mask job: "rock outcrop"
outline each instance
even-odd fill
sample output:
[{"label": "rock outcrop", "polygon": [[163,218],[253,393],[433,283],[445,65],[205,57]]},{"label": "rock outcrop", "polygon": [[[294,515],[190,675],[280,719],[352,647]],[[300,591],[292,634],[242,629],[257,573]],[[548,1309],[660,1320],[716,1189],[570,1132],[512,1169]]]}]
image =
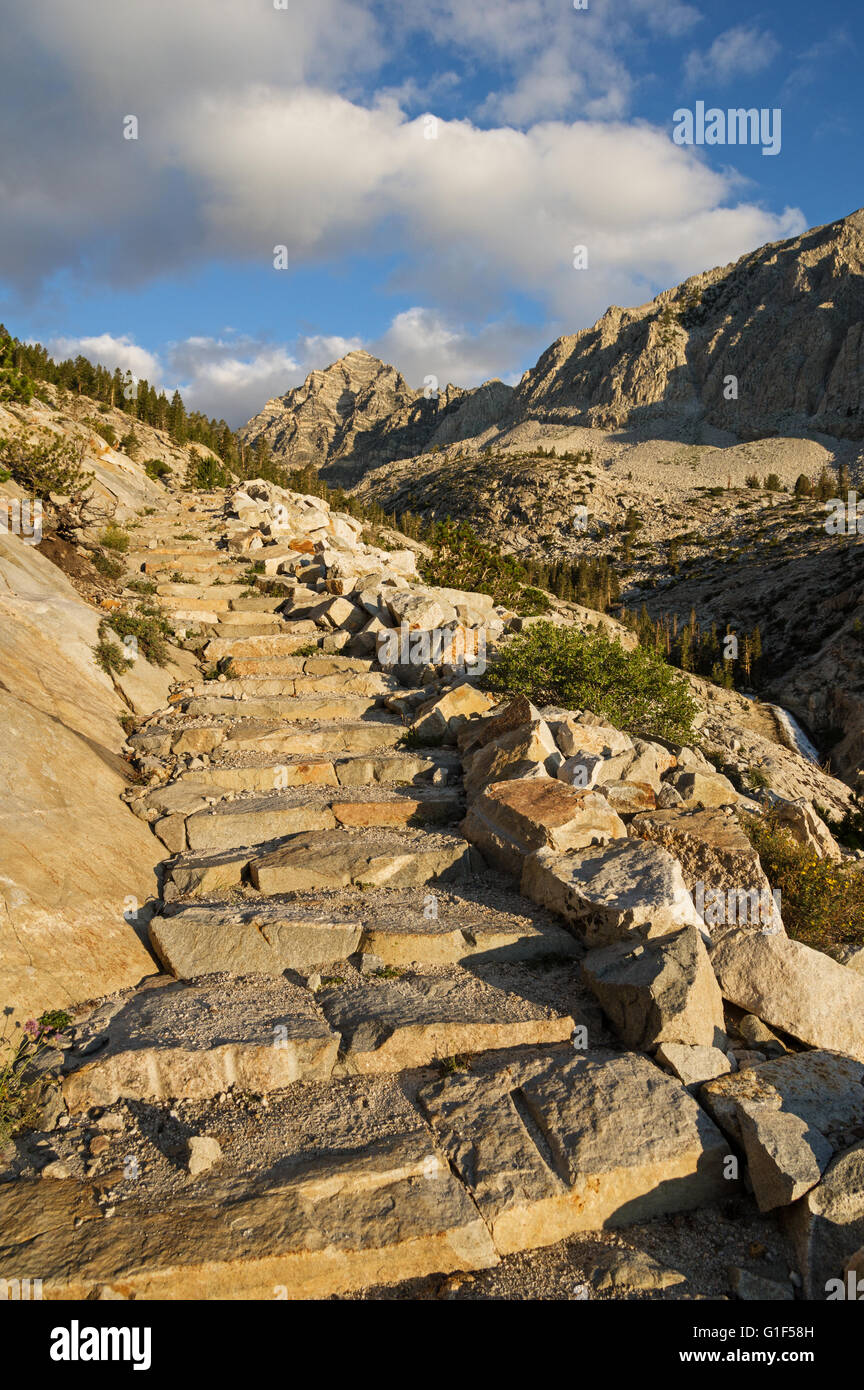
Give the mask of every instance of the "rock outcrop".
[{"label": "rock outcrop", "polygon": [[242,440],[253,447],[262,438],[274,458],[292,468],[314,467],[332,482],[352,482],[373,463],[413,456],[431,447],[474,435],[494,424],[512,394],[512,388],[494,380],[473,391],[456,387],[411,389],[399,371],[359,348],[324,369],[311,372],[301,386],[289,389],[284,396],[272,399],[239,431]]},{"label": "rock outcrop", "polygon": [[[864,436],[864,395],[861,388],[862,320],[864,306],[864,210],[782,242],[766,245],[730,265],[698,274],[637,309],[610,308],[592,328],[556,341],[521,380],[510,405],[506,423],[527,420],[607,428],[651,426],[677,420],[692,429],[703,422],[744,439],[809,431],[853,439]],[[730,375],[743,385],[734,395],[726,388]]]}]

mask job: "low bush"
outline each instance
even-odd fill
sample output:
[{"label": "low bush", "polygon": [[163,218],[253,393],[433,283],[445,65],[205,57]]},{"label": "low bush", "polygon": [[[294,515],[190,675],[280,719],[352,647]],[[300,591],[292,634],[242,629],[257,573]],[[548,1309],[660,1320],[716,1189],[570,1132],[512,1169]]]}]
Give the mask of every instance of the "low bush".
[{"label": "low bush", "polygon": [[655,736],[682,743],[689,737],[697,708],[686,681],[658,655],[640,646],[629,652],[601,629],[582,631],[541,622],[514,637],[500,652],[483,677],[485,689],[503,694],[524,694],[535,703],[590,710],[622,728],[650,738]]},{"label": "low bush", "polygon": [[185,480],[186,486],[191,489],[202,490],[210,490],[229,487],[235,480],[234,475],[219,459],[211,457],[205,458],[195,450],[190,450]]},{"label": "low bush", "polygon": [[836,948],[845,945],[864,945],[864,875],[846,870],[836,862],[819,858],[813,850],[797,843],[788,830],[773,823],[769,812],[765,817],[745,818],[744,827],[758,853],[772,889],[780,889],[780,910],[788,935],[807,945],[831,954],[836,954]]},{"label": "low bush", "polygon": [[171,467],[161,459],[152,458],[145,461],[144,468],[146,474],[152,481],[158,481],[166,476],[171,474]]},{"label": "low bush", "polygon": [[63,495],[75,495],[86,491],[94,476],[82,467],[85,450],[84,442],[59,439],[54,435],[40,441],[31,436],[17,435],[0,438],[0,466],[25,490],[44,500],[51,493]]},{"label": "low bush", "polygon": [[173,636],[173,629],[160,611],[142,601],[136,614],[119,611],[109,614],[103,621],[103,626],[111,629],[122,638],[132,637],[136,640],[138,652],[155,665],[164,666],[169,658],[168,640]]},{"label": "low bush", "polygon": [[124,566],[120,561],[101,552],[95,552],[92,561],[96,570],[106,578],[116,580],[124,573]]},{"label": "low bush", "polygon": [[15,1024],[10,1032],[8,1017],[0,1037],[0,1146],[19,1129],[35,1124],[38,1110],[38,1099],[43,1084],[33,1066],[41,1054],[51,1048],[60,1032],[71,1024],[71,1016],[63,1010],[51,1010],[44,1013],[37,1019],[28,1020],[23,1026]]},{"label": "low bush", "polygon": [[104,625],[100,625],[100,633],[98,643],[93,649],[95,659],[97,664],[107,675],[124,674],[130,670],[133,663],[129,660],[120,646],[104,633]]},{"label": "low bush", "polygon": [[130,538],[126,530],[111,521],[99,536],[99,544],[103,549],[121,553],[128,551],[130,543]]}]

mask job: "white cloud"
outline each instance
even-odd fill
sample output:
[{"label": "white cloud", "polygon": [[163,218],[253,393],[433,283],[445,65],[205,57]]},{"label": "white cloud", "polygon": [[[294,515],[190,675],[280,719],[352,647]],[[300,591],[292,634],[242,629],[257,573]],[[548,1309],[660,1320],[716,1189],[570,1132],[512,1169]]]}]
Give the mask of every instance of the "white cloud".
[{"label": "white cloud", "polygon": [[194,337],[164,344],[156,353],[108,333],[80,338],[54,338],[45,344],[56,360],[81,354],[108,367],[130,368],[135,378],[145,377],[155,388],[170,394],[178,387],[188,409],[227,419],[235,428],[258,412],[266,401],[301,383],[311,370],[325,368],[349,352],[361,348],[396,366],[412,387],[421,387],[427,374],[435,375],[442,389],[448,382],[470,387],[497,375],[517,379],[513,371],[514,353],[520,362],[525,354],[535,357],[550,339],[546,327],[527,328],[509,320],[474,327],[448,320],[432,308],[417,306],[396,315],[384,333],[372,340],[325,335],[303,336],[291,345],[257,342],[247,337]]},{"label": "white cloud", "polygon": [[685,62],[685,80],[690,84],[713,82],[724,84],[737,78],[750,77],[770,66],[780,52],[780,45],[772,34],[755,26],[741,24],[721,33],[706,51],[692,50]]},{"label": "white cloud", "polygon": [[224,338],[196,337],[164,344],[157,353],[139,346],[128,337],[104,334],[80,337],[54,337],[44,344],[55,360],[82,355],[109,368],[129,369],[135,379],[145,378],[157,390],[170,395],[179,387],[187,408],[227,419],[234,424],[243,422],[272,396],[283,394],[287,387],[303,380],[307,370],[284,346],[257,342],[243,337]]},{"label": "white cloud", "polygon": [[299,338],[296,347],[297,354],[304,365],[306,371],[325,368],[349,353],[365,346],[363,339],[359,337],[345,338],[338,335],[313,335]]},{"label": "white cloud", "polygon": [[448,319],[433,308],[416,306],[396,315],[386,332],[368,344],[368,350],[385,361],[393,363],[414,388],[420,388],[428,376],[433,375],[442,389],[448,383],[464,386],[475,386],[495,376],[517,381],[520,373],[513,368],[528,355],[535,356],[549,342],[548,330],[543,327],[529,327],[507,320],[482,325],[478,328]]},{"label": "white cloud", "polygon": [[[591,323],[610,303],[644,302],[660,287],[805,227],[797,208],[776,215],[745,196],[734,169],[714,170],[693,150],[673,146],[670,130],[624,119],[635,87],[626,56],[647,35],[678,40],[699,21],[699,11],[679,0],[597,0],[582,12],[559,0],[292,0],[286,12],[240,0],[148,0],[147,6],[90,0],[83,6],[52,6],[48,25],[41,4],[15,7],[4,21],[0,116],[18,120],[16,140],[7,142],[0,180],[0,276],[24,292],[71,271],[77,285],[118,284],[128,293],[158,277],[193,273],[214,262],[273,268],[273,247],[286,245],[292,270],[330,264],[351,273],[366,255],[404,307],[371,349],[393,360],[415,385],[430,373],[464,383],[516,372],[552,335]],[[359,342],[334,331],[284,346],[232,333],[163,345],[156,354],[108,334],[82,341],[82,352],[183,390],[191,405],[236,421]],[[750,26],[737,26],[692,59],[721,76],[736,66],[765,62],[776,40]],[[493,78],[471,119],[440,119],[431,141],[425,120],[406,114],[481,69]],[[422,86],[396,66],[401,48],[420,30],[425,40]],[[514,321],[509,307],[521,298],[532,301],[533,328]],[[122,139],[123,116],[139,115],[139,140]],[[589,270],[573,269],[573,246],[588,246]],[[374,80],[387,61],[388,88],[375,92]]]},{"label": "white cloud", "polygon": [[844,61],[848,64],[857,62],[857,46],[848,30],[835,26],[826,33],[824,37],[796,55],[795,63],[784,82],[784,94],[791,96],[823,77],[826,66],[835,68]]},{"label": "white cloud", "polygon": [[[482,129],[466,121],[438,121],[436,139],[426,139],[424,119],[408,120],[394,103],[367,109],[338,96],[305,90],[289,95],[261,89],[240,104],[208,102],[175,121],[173,135],[183,163],[209,190],[195,251],[272,263],[273,246],[287,245],[291,266],[352,256],[365,244],[400,257],[392,287],[437,301],[442,309],[481,318],[492,316],[514,289],[534,294],[561,312],[579,315],[602,311],[611,291],[626,298],[653,282],[670,283],[699,268],[728,260],[759,243],[804,229],[803,215],[777,217],[752,205],[724,206],[738,186],[734,171],[714,172],[692,151],[673,146],[668,132],[643,125],[591,121],[542,123],[525,132],[510,128]],[[590,246],[591,272],[580,275],[572,270],[572,246],[578,242]],[[274,177],[290,150],[290,179]]]},{"label": "white cloud", "polygon": [[44,344],[56,361],[81,355],[112,370],[118,367],[123,371],[130,370],[135,378],[144,378],[152,382],[160,379],[162,368],[158,358],[152,353],[136,344],[127,336],[117,337],[108,333],[75,338],[59,337],[51,338]]},{"label": "white cloud", "polygon": [[[9,82],[0,84],[0,103],[41,113],[6,150],[0,184],[0,273],[22,287],[71,267],[79,281],[99,280],[130,287],[219,260],[272,266],[274,245],[287,245],[291,268],[355,259],[365,252],[394,261],[392,288],[403,290],[403,301],[436,303],[441,312],[481,322],[500,317],[514,292],[537,297],[552,315],[584,321],[612,297],[625,300],[805,225],[749,205],[727,206],[737,190],[734,171],[714,172],[692,151],[672,146],[669,130],[607,119],[626,105],[630,80],[615,47],[643,27],[678,36],[697,14],[677,0],[629,0],[580,12],[553,0],[476,0],[384,0],[375,8],[352,0],[293,0],[289,12],[230,0],[169,0],[124,8],[121,23],[113,0],[89,0],[85,7],[55,7],[52,24],[33,31],[39,6],[16,11],[11,28]],[[391,92],[371,101],[346,90],[418,25],[432,41],[446,35],[448,59],[457,49],[502,66],[502,88],[487,99],[487,115],[512,123],[485,128],[469,120],[440,120],[433,141],[422,118],[409,119]],[[35,90],[24,95],[13,64],[26,39],[46,50]],[[720,69],[741,44],[741,28],[720,36],[709,52]],[[580,279],[570,266],[574,243],[588,243],[592,269]],[[593,115],[576,121],[559,117],[575,96]],[[122,139],[122,117],[140,114],[139,140]],[[691,240],[697,223],[704,241]]]},{"label": "white cloud", "polygon": [[170,371],[175,375],[188,408],[197,409],[208,415],[225,418],[232,424],[243,422],[273,396],[284,393],[288,386],[299,383],[306,374],[305,369],[284,346],[255,343],[247,339],[196,338],[168,346],[166,353]]}]

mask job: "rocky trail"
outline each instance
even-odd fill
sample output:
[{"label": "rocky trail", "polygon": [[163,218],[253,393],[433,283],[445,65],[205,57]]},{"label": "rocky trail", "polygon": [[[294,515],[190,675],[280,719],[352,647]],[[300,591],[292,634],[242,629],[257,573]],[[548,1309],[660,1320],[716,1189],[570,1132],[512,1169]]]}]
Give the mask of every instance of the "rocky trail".
[{"label": "rocky trail", "polygon": [[[401,664],[385,658],[382,637],[400,627],[484,635],[493,649],[510,620],[485,597],[420,585],[412,550],[380,550],[362,540],[362,526],[319,501],[251,482],[229,494],[182,494],[174,510],[142,517],[126,562],[181,634],[201,633],[200,678],[175,685],[169,703],[131,728],[128,749],[138,774],[124,798],[165,849],[148,940],[160,967],[135,988],[82,1007],[41,1065],[56,1082],[40,1128],[18,1137],[0,1192],[0,1274],[43,1280],[46,1298],[609,1297],[818,1298],[864,1247],[864,974],[788,938],[778,913],[708,928],[694,901],[700,888],[759,896],[769,885],[735,811],[758,810],[697,751],[633,738],[586,711],[536,710],[524,697],[495,704],[455,662]],[[841,852],[808,801],[784,800],[792,832],[838,860]]]}]

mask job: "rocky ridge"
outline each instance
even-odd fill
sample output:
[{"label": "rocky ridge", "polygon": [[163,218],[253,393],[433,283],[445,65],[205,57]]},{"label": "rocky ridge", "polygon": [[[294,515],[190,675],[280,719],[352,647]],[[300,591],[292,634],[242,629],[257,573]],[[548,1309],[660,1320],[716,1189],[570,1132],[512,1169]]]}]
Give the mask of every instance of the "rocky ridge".
[{"label": "rocky ridge", "polygon": [[700,273],[637,309],[610,308],[592,328],[556,341],[521,380],[502,425],[527,420],[613,429],[634,429],[676,419],[692,428],[703,424],[745,440],[809,432],[859,441],[864,433],[864,400],[861,389],[862,314],[864,302],[864,209],[786,241],[765,245],[730,265]]},{"label": "rocky ridge", "polygon": [[418,390],[411,389],[398,371],[363,350],[354,350],[325,369],[311,372],[303,384],[270,401],[238,432],[242,441],[252,446],[263,438],[275,460],[297,469],[312,464],[333,484],[351,484],[372,462],[381,463],[418,454],[435,442],[452,442],[480,432],[494,422],[513,390],[497,380],[472,390],[434,384]]}]

